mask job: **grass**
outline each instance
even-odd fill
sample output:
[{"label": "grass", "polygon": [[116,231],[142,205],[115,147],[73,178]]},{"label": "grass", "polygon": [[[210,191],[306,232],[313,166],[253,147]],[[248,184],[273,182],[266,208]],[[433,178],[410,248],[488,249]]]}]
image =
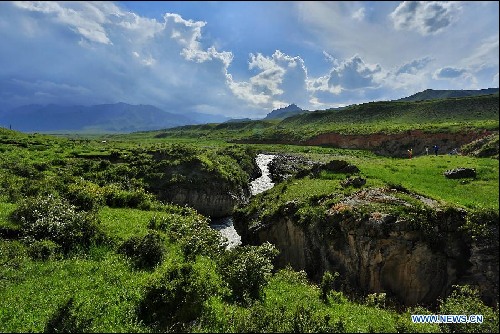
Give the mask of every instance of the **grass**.
[{"label": "grass", "polygon": [[103,224],[104,230],[107,235],[116,237],[123,240],[127,239],[133,236],[143,236],[147,234],[147,226],[151,218],[155,216],[161,216],[163,212],[155,211],[145,211],[137,209],[123,208],[113,208],[105,207],[100,210],[99,215]]},{"label": "grass", "polygon": [[413,102],[400,101],[382,102],[373,102],[353,106],[343,110],[326,110],[296,115],[282,120],[242,122],[185,126],[162,130],[138,133],[127,135],[115,135],[108,138],[116,140],[134,140],[142,142],[200,140],[220,145],[220,141],[247,139],[264,142],[268,140],[275,141],[302,141],[324,133],[334,132],[344,134],[398,133],[406,131],[419,129],[427,132],[436,132],[451,133],[474,130],[487,130],[498,131],[499,125],[499,107],[498,94],[483,96],[443,99]]},{"label": "grass", "polygon": [[[358,165],[363,173],[369,178],[377,179],[389,184],[399,184],[408,189],[429,197],[469,209],[486,208],[499,209],[499,161],[492,159],[483,159],[470,157],[441,155],[443,156],[424,156],[415,158],[411,160],[407,159],[384,158],[374,159],[352,159],[352,162]],[[443,174],[446,170],[453,169],[459,167],[476,168],[477,179],[466,179],[464,185],[460,179],[446,179]]]},{"label": "grass", "polygon": [[0,332],[43,332],[45,325],[58,308],[70,299],[74,298],[75,311],[78,321],[83,322],[90,321],[89,327],[80,328],[89,332],[143,332],[147,329],[140,325],[135,318],[135,305],[140,300],[142,287],[149,274],[145,272],[136,272],[132,270],[125,259],[109,252],[103,259],[98,260],[77,258],[58,261],[39,262],[28,259],[21,259],[1,267],[0,320]]},{"label": "grass", "polygon": [[[166,205],[157,205],[148,210],[128,207],[95,206],[103,231],[111,239],[104,243],[91,245],[89,249],[79,249],[41,261],[30,258],[31,241],[0,238],[0,332],[43,332],[50,322],[71,331],[102,332],[149,332],[174,330],[166,327],[160,328],[142,321],[136,312],[148,288],[167,270],[183,263],[203,268],[207,277],[223,286],[203,302],[201,317],[194,322],[181,325],[181,330],[197,332],[290,332],[332,331],[361,332],[437,332],[441,329],[434,325],[415,325],[410,322],[410,310],[401,312],[367,304],[364,300],[350,300],[338,292],[332,292],[326,302],[320,299],[320,289],[303,278],[303,274],[285,270],[279,271],[271,277],[258,300],[238,304],[229,298],[231,294],[217,271],[218,261],[227,254],[222,251],[216,256],[211,253],[214,238],[205,238],[198,222],[204,220],[190,210]],[[145,176],[172,168],[176,175],[198,175],[220,182],[239,183],[246,182],[253,151],[300,154],[323,163],[332,159],[346,159],[360,168],[360,174],[368,180],[365,187],[380,187],[395,183],[429,197],[469,209],[485,207],[498,210],[499,165],[497,160],[457,156],[417,157],[412,160],[378,157],[367,151],[284,145],[231,145],[216,136],[207,141],[189,137],[192,133],[180,138],[153,138],[150,133],[107,136],[107,143],[92,139],[73,140],[34,134],[24,134],[0,128],[0,191],[0,227],[14,228],[18,225],[8,219],[22,197],[49,194],[65,197],[68,183],[87,185],[79,188],[81,199],[96,199],[110,183],[117,187],[117,196],[145,187]],[[357,190],[339,186],[346,175],[323,172],[319,176],[294,179],[277,185],[270,191],[257,196],[248,209],[265,209],[270,213],[291,200],[311,205],[313,215],[319,199],[328,195],[332,201]],[[149,220],[155,216],[165,216],[170,231],[165,241],[165,261],[157,267],[141,270],[135,266],[133,260],[119,253],[118,249],[126,239],[147,235]],[[478,177],[463,184],[458,180],[448,180],[442,175],[443,171],[459,166],[476,168]],[[215,129],[217,125],[206,127],[224,135],[238,132],[238,124]],[[163,152],[166,158],[162,165],[156,165],[149,152]],[[246,128],[247,133],[263,133],[265,126],[260,124],[260,128]],[[275,127],[278,122],[273,121],[267,128]],[[183,219],[170,220],[174,214]],[[193,252],[191,257],[186,256],[186,250]],[[206,182],[195,186],[206,187]],[[189,128],[182,131],[198,131]]]}]

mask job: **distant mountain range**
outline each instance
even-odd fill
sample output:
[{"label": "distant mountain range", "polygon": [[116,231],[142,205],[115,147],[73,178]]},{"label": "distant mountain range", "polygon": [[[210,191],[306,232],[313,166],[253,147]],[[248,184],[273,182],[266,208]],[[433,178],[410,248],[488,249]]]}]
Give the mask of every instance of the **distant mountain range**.
[{"label": "distant mountain range", "polygon": [[[193,112],[183,115],[164,111],[151,105],[134,105],[122,103],[88,106],[32,105],[26,105],[8,111],[0,109],[0,126],[26,132],[75,132],[104,133],[117,132],[126,133],[130,132],[156,130],[186,125],[192,125],[209,123],[238,122],[247,122],[251,119],[234,119],[224,116]],[[435,90],[429,89],[395,101],[415,101],[496,94],[500,93],[498,87],[478,90]],[[286,107],[274,110],[267,115],[263,120],[285,119],[292,116],[312,113],[300,108],[295,103]],[[349,107],[335,108],[340,111]]]},{"label": "distant mountain range", "polygon": [[19,107],[9,111],[0,112],[0,126],[26,132],[68,131],[95,132],[128,132],[154,130],[184,125],[227,121],[229,117],[190,112],[189,116],[166,112],[156,107],[149,105],[132,105],[123,103],[88,106],[71,106],[49,105],[45,106],[39,105],[28,105]]},{"label": "distant mountain range", "polygon": [[286,107],[274,110],[268,114],[267,115],[264,119],[265,120],[278,119],[284,119],[288,117],[307,112],[309,112],[302,109],[295,104],[292,104]]},{"label": "distant mountain range", "polygon": [[465,97],[484,95],[495,94],[499,94],[499,88],[486,88],[488,89],[474,90],[438,90],[428,89],[398,100],[396,101],[420,101],[434,99]]}]

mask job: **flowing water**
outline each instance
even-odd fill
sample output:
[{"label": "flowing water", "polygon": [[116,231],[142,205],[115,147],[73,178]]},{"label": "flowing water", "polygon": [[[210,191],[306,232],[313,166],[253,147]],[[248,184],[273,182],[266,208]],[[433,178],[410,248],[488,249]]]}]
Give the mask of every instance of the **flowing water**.
[{"label": "flowing water", "polygon": [[[268,166],[275,156],[275,155],[258,154],[256,158],[256,162],[262,173],[261,176],[250,183],[250,191],[252,196],[253,196],[272,188],[274,184],[271,179]],[[230,249],[241,244],[241,238],[236,231],[233,225],[232,216],[212,220],[211,227],[212,228],[219,231],[228,241],[227,248]]]}]

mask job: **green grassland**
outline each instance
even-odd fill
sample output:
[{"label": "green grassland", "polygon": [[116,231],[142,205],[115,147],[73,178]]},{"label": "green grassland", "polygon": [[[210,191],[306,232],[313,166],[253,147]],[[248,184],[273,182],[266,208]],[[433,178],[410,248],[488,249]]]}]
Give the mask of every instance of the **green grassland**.
[{"label": "green grassland", "polygon": [[499,94],[488,95],[471,97],[453,98],[411,102],[404,101],[374,102],[352,106],[343,110],[334,110],[316,111],[293,116],[282,120],[239,122],[184,126],[158,131],[143,132],[127,135],[116,135],[109,137],[116,140],[161,141],[167,139],[192,139],[212,141],[247,139],[256,141],[265,140],[277,140],[302,141],[323,133],[333,132],[347,134],[395,133],[418,129],[428,132],[440,132],[449,133],[474,130],[487,130],[498,131],[499,123]]},{"label": "green grassland", "polygon": [[[284,145],[236,145],[225,142],[235,136],[253,136],[282,126],[291,129],[305,116],[294,116],[283,124],[278,121],[220,125],[178,128],[169,132],[150,132],[89,138],[70,139],[37,134],[25,134],[0,128],[0,332],[372,332],[429,332],[498,331],[498,313],[481,303],[476,295],[465,290],[431,306],[406,309],[399,308],[377,295],[351,297],[331,288],[327,281],[313,283],[307,280],[305,273],[286,269],[275,271],[271,262],[277,253],[272,245],[238,247],[230,251],[226,249],[219,234],[209,228],[208,219],[189,208],[160,202],[148,191],[151,180],[166,185],[203,187],[210,181],[227,188],[248,182],[253,158],[257,152],[276,152],[302,155],[312,160],[326,162],[332,159],[345,159],[359,167],[361,176],[367,179],[366,187],[397,185],[426,196],[470,211],[490,209],[498,212],[499,160],[458,156],[419,156],[411,160],[379,157],[367,151]],[[339,186],[344,174],[322,173],[318,176],[291,179],[256,197],[246,210],[266,208],[264,214],[271,215],[291,199],[304,204],[303,213],[314,211],[318,199],[328,197],[332,202],[356,190]],[[441,313],[450,314],[484,314],[486,321],[483,325],[462,327],[411,323],[410,314]],[[457,166],[477,168],[477,178],[460,181],[446,179],[441,173]],[[488,110],[483,120],[477,115],[461,123],[477,126],[496,126]],[[368,131],[378,131],[385,128],[381,116],[373,117],[378,123]],[[371,106],[358,106],[367,113],[374,112]],[[498,95],[496,95],[496,124],[498,128]],[[495,101],[495,97],[488,97],[485,106]],[[348,116],[342,116],[347,132]],[[333,117],[327,111],[320,117]],[[323,127],[313,131],[332,131]]]}]

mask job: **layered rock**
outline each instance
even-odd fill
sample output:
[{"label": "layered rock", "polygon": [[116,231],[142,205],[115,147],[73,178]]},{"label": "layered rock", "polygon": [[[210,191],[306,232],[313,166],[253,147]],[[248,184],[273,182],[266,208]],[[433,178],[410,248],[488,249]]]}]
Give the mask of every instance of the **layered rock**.
[{"label": "layered rock", "polygon": [[352,135],[348,135],[334,132],[321,134],[309,139],[303,141],[291,140],[278,140],[268,139],[258,140],[248,139],[238,140],[234,142],[247,143],[280,144],[315,146],[328,146],[346,149],[364,149],[373,151],[376,154],[385,156],[406,157],[408,149],[412,148],[416,155],[425,154],[425,147],[432,147],[437,144],[441,152],[446,153],[450,152],[454,149],[470,143],[478,139],[494,134],[490,131],[465,131],[454,133],[438,133],[426,132],[422,130],[410,130],[405,132],[392,134],[380,133]]},{"label": "layered rock", "polygon": [[[357,192],[326,210],[321,218],[308,223],[297,216],[298,204],[290,201],[269,221],[254,221],[255,217],[248,217],[240,214],[235,216],[235,226],[244,243],[257,245],[267,241],[274,243],[280,252],[276,265],[281,268],[289,264],[296,270],[306,270],[311,277],[319,279],[325,270],[340,272],[347,285],[365,293],[384,292],[406,304],[431,303],[450,293],[453,284],[469,284],[479,288],[485,301],[493,304],[498,295],[498,240],[487,243],[472,239],[460,228],[466,219],[464,210],[443,209],[435,201],[418,196],[405,194],[406,198],[398,191],[386,189],[370,189]],[[417,210],[405,210],[415,205],[416,200],[421,203]]]},{"label": "layered rock", "polygon": [[180,187],[173,187],[166,190],[157,190],[158,197],[162,200],[180,205],[186,205],[194,208],[203,215],[215,218],[226,217],[231,215],[235,206],[242,204],[247,203],[250,196],[250,191],[248,187],[244,187],[238,186],[231,190],[225,190],[219,186],[205,184],[205,186],[197,189],[192,189]]}]

